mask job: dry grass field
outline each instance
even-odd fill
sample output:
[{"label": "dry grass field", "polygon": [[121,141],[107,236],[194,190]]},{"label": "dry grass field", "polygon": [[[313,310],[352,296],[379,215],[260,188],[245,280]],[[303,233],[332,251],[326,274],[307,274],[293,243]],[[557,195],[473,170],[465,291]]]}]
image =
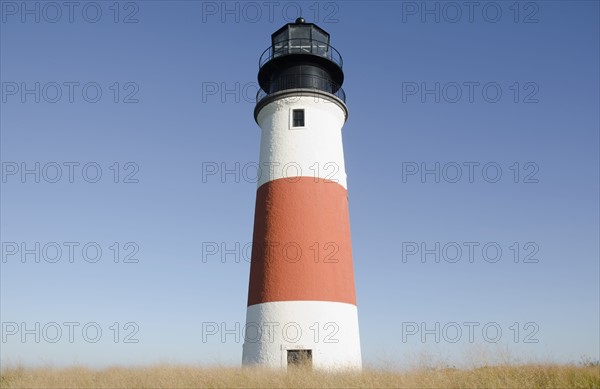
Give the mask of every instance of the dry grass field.
[{"label": "dry grass field", "polygon": [[97,370],[80,367],[63,368],[28,368],[16,367],[2,369],[0,380],[0,388],[266,388],[600,388],[600,365],[577,366],[544,364],[526,364],[524,365],[501,365],[464,370],[448,368],[431,369],[421,368],[399,372],[380,370],[366,370],[361,373],[326,373],[295,369],[286,373],[255,369],[217,368],[207,368],[188,366],[160,365],[149,367],[115,367]]}]

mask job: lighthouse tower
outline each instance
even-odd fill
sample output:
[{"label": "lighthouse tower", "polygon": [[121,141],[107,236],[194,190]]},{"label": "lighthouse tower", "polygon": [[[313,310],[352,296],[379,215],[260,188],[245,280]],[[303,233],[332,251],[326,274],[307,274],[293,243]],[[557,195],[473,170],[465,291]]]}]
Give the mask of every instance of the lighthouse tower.
[{"label": "lighthouse tower", "polygon": [[319,27],[299,17],[295,22],[287,24],[272,34],[272,44],[260,57],[258,79],[260,87],[253,116],[261,129],[260,162],[261,172],[257,191],[247,313],[243,350],[243,365],[283,368],[294,365],[308,365],[318,369],[360,369],[362,365],[351,247],[347,189],[341,131],[348,115],[342,83],[344,78],[341,55],[329,43],[329,34]]}]

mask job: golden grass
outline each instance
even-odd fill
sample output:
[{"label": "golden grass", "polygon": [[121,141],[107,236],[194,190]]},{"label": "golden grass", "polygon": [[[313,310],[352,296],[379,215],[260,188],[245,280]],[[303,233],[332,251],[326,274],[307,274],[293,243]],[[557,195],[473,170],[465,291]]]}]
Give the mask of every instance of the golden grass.
[{"label": "golden grass", "polygon": [[58,368],[33,368],[13,367],[3,369],[0,375],[0,388],[570,388],[600,388],[600,366],[586,366],[539,364],[527,364],[523,365],[502,365],[477,368],[466,370],[449,368],[429,369],[421,368],[400,372],[385,370],[368,369],[360,373],[328,373],[294,369],[287,373],[259,369],[241,368],[207,368],[188,366],[160,365],[147,367],[114,367],[98,370],[81,367]]}]

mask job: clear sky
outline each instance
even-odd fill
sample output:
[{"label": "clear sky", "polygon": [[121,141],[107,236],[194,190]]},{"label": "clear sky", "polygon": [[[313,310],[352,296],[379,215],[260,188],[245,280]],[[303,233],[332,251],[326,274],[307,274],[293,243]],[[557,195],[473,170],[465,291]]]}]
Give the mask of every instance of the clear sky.
[{"label": "clear sky", "polygon": [[300,15],[331,33],[331,43],[343,55],[349,118],[343,129],[362,351],[365,363],[405,365],[428,358],[455,365],[510,354],[513,358],[578,362],[583,356],[599,360],[599,5],[598,1],[394,2],[285,2],[115,1],[71,2],[2,1],[0,10],[1,144],[1,307],[3,364],[92,365],[170,363],[240,364],[250,263],[243,251],[252,235],[260,130],[252,117],[259,55],[269,46],[271,33]]}]

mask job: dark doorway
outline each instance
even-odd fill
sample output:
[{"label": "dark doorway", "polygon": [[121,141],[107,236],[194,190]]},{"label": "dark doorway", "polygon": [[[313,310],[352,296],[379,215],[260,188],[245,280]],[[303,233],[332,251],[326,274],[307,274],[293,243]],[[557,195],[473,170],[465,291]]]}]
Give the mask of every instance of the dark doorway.
[{"label": "dark doorway", "polygon": [[312,350],[287,350],[287,361],[288,367],[292,366],[293,367],[297,367],[312,368]]}]

